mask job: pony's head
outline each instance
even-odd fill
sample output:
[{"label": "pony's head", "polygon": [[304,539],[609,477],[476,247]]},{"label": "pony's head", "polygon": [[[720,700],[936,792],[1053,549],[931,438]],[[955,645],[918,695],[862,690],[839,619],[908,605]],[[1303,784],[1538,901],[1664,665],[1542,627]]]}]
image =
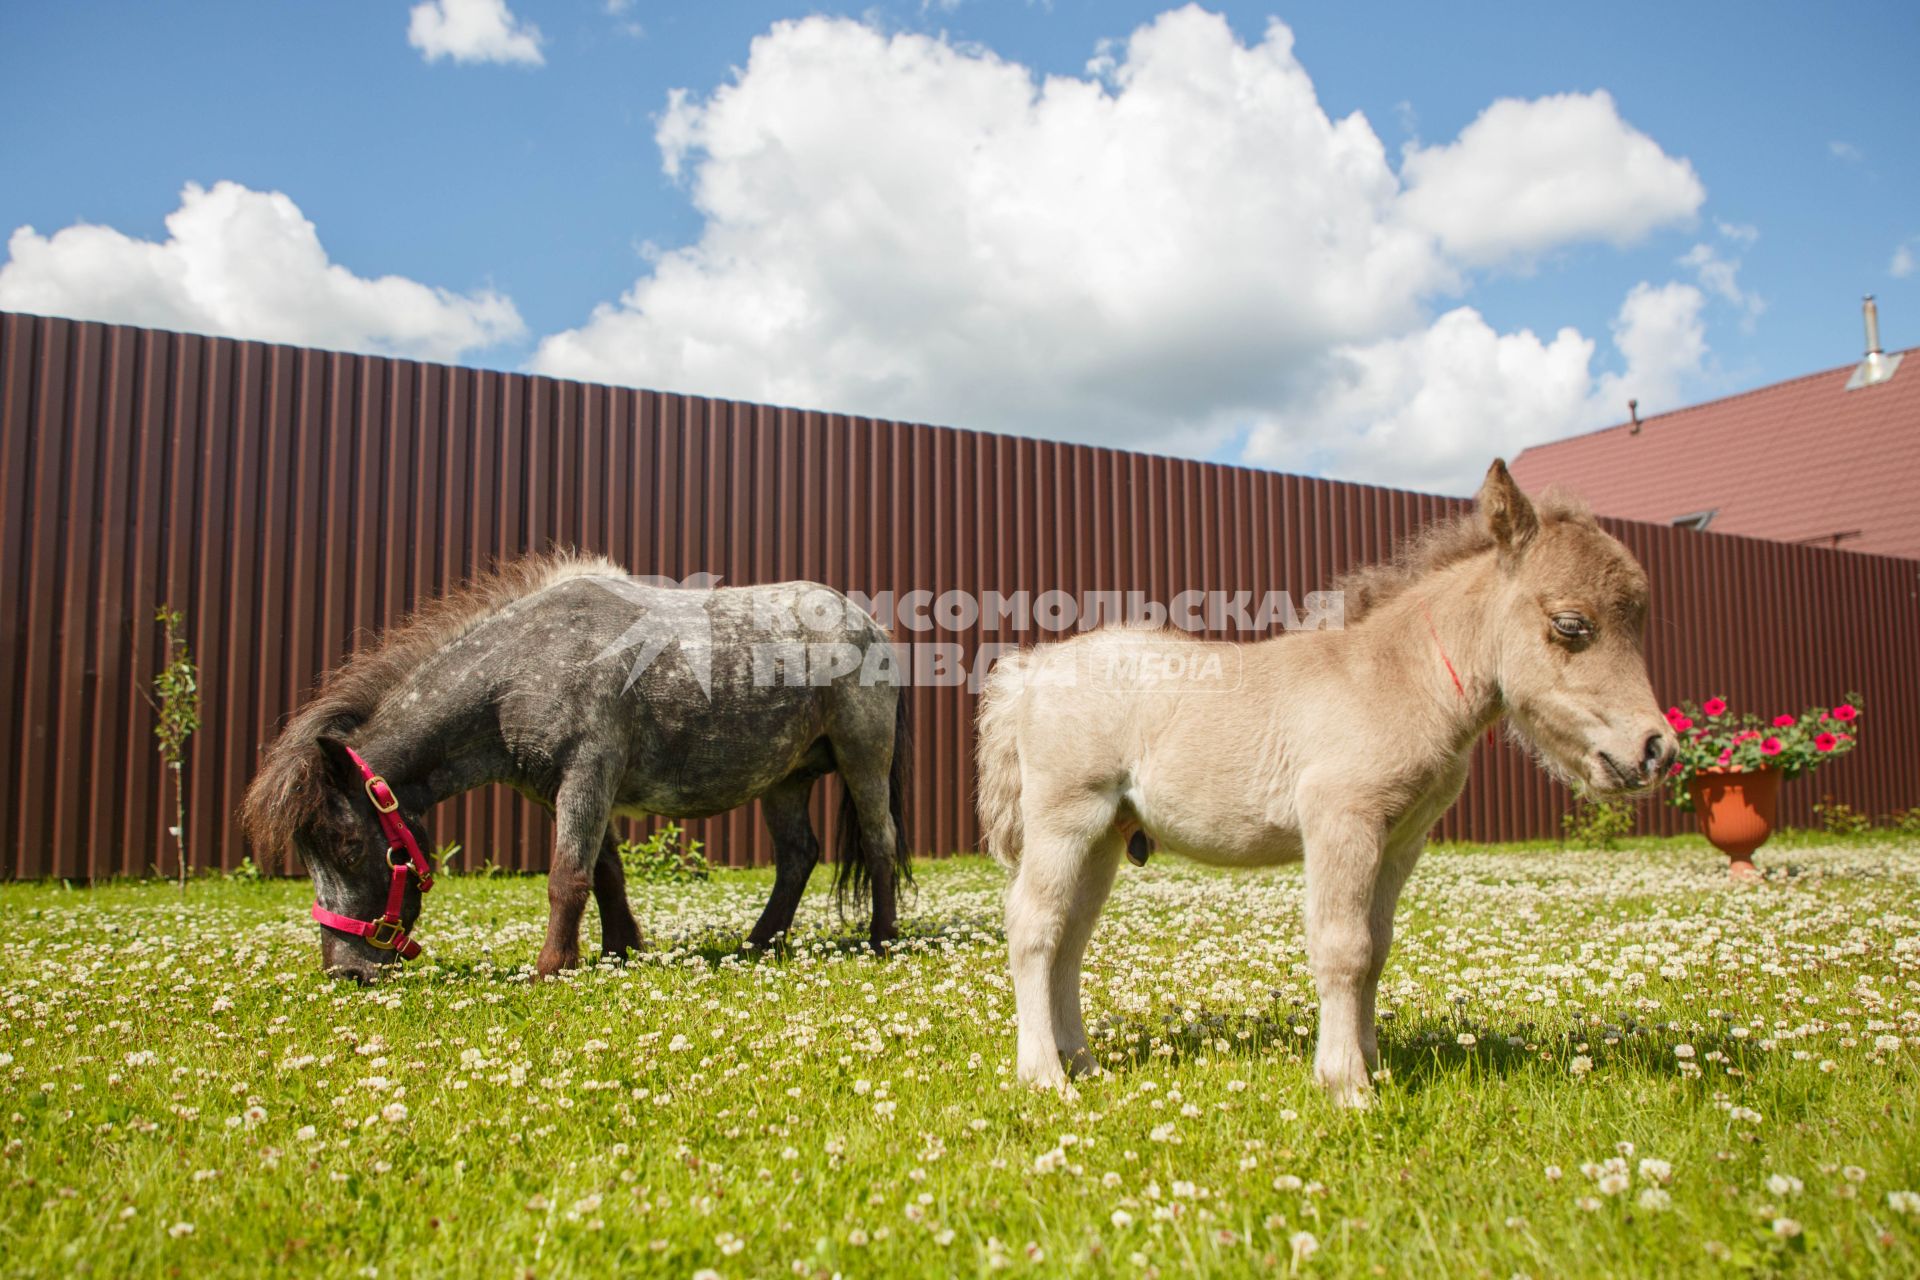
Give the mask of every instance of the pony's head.
[{"label": "pony's head", "polygon": [[1649,611],[1648,575],[1625,547],[1602,529],[1583,506],[1551,501],[1540,510],[1517,486],[1502,460],[1494,460],[1477,498],[1475,516],[1495,546],[1496,582],[1484,605],[1493,640],[1498,686],[1511,722],[1555,773],[1597,795],[1614,796],[1647,792],[1659,783],[1678,750],[1677,738],[1653,695],[1642,644]]},{"label": "pony's head", "polygon": [[[317,903],[325,910],[353,920],[375,920],[385,912],[393,879],[389,843],[361,772],[344,743],[334,736],[297,732],[303,727],[297,719],[271,748],[246,797],[241,816],[249,841],[265,859],[297,853],[313,880]],[[363,937],[321,925],[321,965],[327,973],[367,982],[399,959],[394,951],[377,947]],[[394,788],[400,816],[422,849],[428,848],[425,830],[410,813],[417,813],[423,798],[404,787]],[[403,927],[410,933],[421,909],[421,891],[409,875],[400,914]]]}]

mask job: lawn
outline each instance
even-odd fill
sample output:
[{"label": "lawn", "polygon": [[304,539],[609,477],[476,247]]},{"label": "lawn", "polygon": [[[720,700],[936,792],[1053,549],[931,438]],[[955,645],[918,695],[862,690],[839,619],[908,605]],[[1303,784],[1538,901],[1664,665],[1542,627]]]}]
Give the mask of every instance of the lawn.
[{"label": "lawn", "polygon": [[770,883],[763,873],[723,873],[703,884],[634,886],[635,908],[655,948],[637,963],[529,983],[546,912],[540,880],[450,876],[432,895],[419,933],[429,953],[400,979],[362,990],[320,977],[305,883],[202,881],[191,887],[0,885],[0,1116],[4,1116],[0,1264],[7,1274],[717,1276],[978,1274],[1653,1275],[1779,1270],[1826,1275],[1920,1275],[1920,840],[1785,846],[1764,885],[1736,887],[1697,841],[1601,852],[1438,850],[1414,874],[1382,995],[1385,1081],[1374,1111],[1336,1113],[1309,1082],[1313,989],[1304,965],[1299,870],[1221,876],[1159,857],[1123,874],[1088,957],[1087,1008],[1109,1070],[1068,1101],[1012,1082],[1012,1005],[998,923],[1004,874],[974,858],[923,865],[900,954],[881,962],[850,948],[819,877],[792,955],[756,963],[734,952]]}]

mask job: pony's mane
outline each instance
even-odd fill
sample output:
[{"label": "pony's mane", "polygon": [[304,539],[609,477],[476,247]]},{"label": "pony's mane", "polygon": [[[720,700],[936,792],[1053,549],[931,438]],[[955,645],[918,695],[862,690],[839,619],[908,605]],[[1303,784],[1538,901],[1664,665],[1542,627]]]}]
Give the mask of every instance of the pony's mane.
[{"label": "pony's mane", "polygon": [[606,574],[624,576],[625,571],[604,557],[562,551],[507,561],[421,606],[339,667],[322,676],[309,700],[294,714],[267,751],[244,799],[240,815],[245,835],[263,862],[276,862],[291,845],[295,832],[316,815],[325,799],[325,766],[315,743],[323,736],[346,737],[372,716],[386,694],[429,657],[498,610],[566,578]]},{"label": "pony's mane", "polygon": [[[1344,618],[1347,623],[1356,622],[1407,591],[1414,583],[1435,572],[1493,548],[1497,543],[1476,508],[1457,516],[1428,526],[1403,540],[1389,559],[1354,570],[1336,579],[1333,589],[1344,593]],[[1552,489],[1532,503],[1543,528],[1563,521],[1596,526],[1589,509],[1581,500]]]}]

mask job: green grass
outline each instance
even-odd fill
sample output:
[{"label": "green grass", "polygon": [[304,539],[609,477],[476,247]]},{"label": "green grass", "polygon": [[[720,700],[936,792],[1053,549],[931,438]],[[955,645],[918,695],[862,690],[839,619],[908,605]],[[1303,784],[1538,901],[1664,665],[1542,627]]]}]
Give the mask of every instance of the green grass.
[{"label": "green grass", "polygon": [[910,1276],[944,1274],[1607,1276],[1782,1270],[1824,1275],[1920,1275],[1920,1223],[1900,1193],[1920,1190],[1920,841],[1885,839],[1762,850],[1774,879],[1730,888],[1718,858],[1680,842],[1612,853],[1437,851],[1415,873],[1384,988],[1382,1103],[1367,1114],[1331,1110],[1308,1079],[1314,999],[1302,952],[1299,870],[1230,877],[1156,857],[1144,872],[1125,867],[1090,954],[1085,999],[1111,1074],[1082,1082],[1077,1103],[1016,1085],[997,867],[972,859],[923,866],[901,955],[881,962],[857,953],[817,885],[792,956],[750,964],[732,951],[764,899],[766,875],[725,873],[704,884],[634,887],[635,907],[656,948],[637,964],[528,983],[545,916],[538,880],[451,878],[432,894],[420,933],[429,955],[398,980],[364,990],[321,979],[304,883],[196,882],[185,899],[167,885],[0,885],[1,1270],[20,1275],[531,1275]]}]

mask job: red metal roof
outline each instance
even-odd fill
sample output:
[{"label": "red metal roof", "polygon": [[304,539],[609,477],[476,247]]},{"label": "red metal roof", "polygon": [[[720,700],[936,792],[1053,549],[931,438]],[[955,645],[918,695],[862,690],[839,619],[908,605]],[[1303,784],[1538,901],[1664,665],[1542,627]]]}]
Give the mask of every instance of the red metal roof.
[{"label": "red metal roof", "polygon": [[1848,392],[1855,363],[1643,420],[1637,435],[1627,423],[1525,450],[1511,469],[1528,490],[1556,484],[1585,497],[1599,514],[1663,523],[1712,510],[1709,530],[1920,559],[1920,354],[1910,349],[1889,381]]}]

